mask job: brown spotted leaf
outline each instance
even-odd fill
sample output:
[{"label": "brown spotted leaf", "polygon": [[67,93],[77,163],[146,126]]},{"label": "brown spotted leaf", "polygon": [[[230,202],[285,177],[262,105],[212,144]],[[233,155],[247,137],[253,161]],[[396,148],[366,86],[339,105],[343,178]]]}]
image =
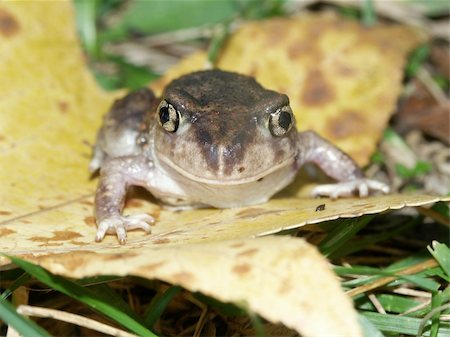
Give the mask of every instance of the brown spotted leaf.
[{"label": "brown spotted leaf", "polygon": [[79,252],[76,256],[72,253],[43,257],[36,260],[42,266],[56,273],[75,278],[108,274],[123,275],[135,275],[147,278],[157,278],[174,284],[178,284],[192,291],[198,291],[223,301],[238,303],[260,314],[271,322],[280,322],[306,336],[361,336],[354,311],[350,299],[343,294],[336,277],[331,271],[328,264],[313,246],[300,239],[294,238],[273,236],[256,239],[250,239],[169,246],[163,245],[156,249],[147,247],[135,249],[129,247],[111,248],[103,252]]},{"label": "brown spotted leaf", "polygon": [[[347,336],[360,336],[354,312],[324,260],[314,248],[300,239],[281,237],[253,238],[339,217],[350,217],[392,209],[435,202],[441,198],[429,196],[397,195],[363,199],[330,200],[301,197],[300,180],[268,203],[252,207],[222,210],[206,209],[176,213],[161,209],[147,194],[136,195],[127,202],[126,213],[148,212],[158,219],[150,236],[138,231],[129,233],[129,242],[125,247],[118,245],[115,237],[109,236],[101,243],[94,243],[93,195],[97,179],[90,176],[87,169],[93,140],[102,116],[113,99],[113,95],[101,92],[86,68],[74,29],[73,10],[70,2],[0,2],[0,197],[0,252],[16,255],[40,263],[54,273],[75,277],[110,274],[133,274],[179,284],[192,291],[201,291],[222,300],[242,303],[271,321],[281,322],[307,336],[320,336],[334,331]],[[320,81],[329,81],[325,71],[318,69],[321,74],[315,73]],[[282,43],[272,51],[285,48]],[[316,94],[308,95],[309,99],[317,99]],[[0,265],[9,263],[1,257]],[[270,71],[267,76],[276,76]]]}]

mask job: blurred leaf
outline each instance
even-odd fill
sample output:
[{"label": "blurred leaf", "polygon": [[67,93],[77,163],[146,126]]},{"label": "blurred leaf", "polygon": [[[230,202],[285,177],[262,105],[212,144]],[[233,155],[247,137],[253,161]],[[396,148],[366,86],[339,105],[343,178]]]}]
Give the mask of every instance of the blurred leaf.
[{"label": "blurred leaf", "polygon": [[419,6],[426,15],[448,15],[449,11],[449,6],[448,1],[442,0],[407,0],[404,2],[414,5]]},{"label": "blurred leaf", "polygon": [[122,77],[118,74],[107,74],[103,72],[94,70],[93,72],[94,74],[98,84],[104,89],[109,91],[114,90],[118,88],[123,87]]},{"label": "blurred leaf", "polygon": [[135,90],[146,86],[151,82],[159,77],[160,75],[143,66],[138,66],[130,63],[122,57],[110,54],[104,56],[103,62],[111,62],[113,65],[114,71],[110,73],[101,72],[101,67],[94,67],[94,74],[98,82],[103,89],[110,91],[117,89],[126,88],[130,90]]},{"label": "blurred leaf", "polygon": [[376,22],[377,21],[376,17],[376,13],[374,7],[373,0],[364,0],[362,8],[362,21],[365,26],[373,26]]},{"label": "blurred leaf", "polygon": [[430,172],[432,169],[432,164],[428,162],[422,161],[417,161],[416,165],[412,168],[409,168],[399,163],[395,164],[395,169],[397,174],[401,177],[405,179],[409,179],[423,175]]},{"label": "blurred leaf", "polygon": [[384,130],[383,138],[390,147],[395,148],[395,153],[401,154],[403,152],[413,157],[412,162],[407,164],[412,167],[406,166],[401,162],[396,162],[397,158],[391,155],[391,160],[394,164],[396,174],[405,179],[409,179],[423,175],[431,171],[432,169],[432,164],[428,162],[416,159],[414,154],[409,146],[399,134],[391,128],[389,127]]},{"label": "blurred leaf", "polygon": [[380,164],[384,163],[385,158],[384,157],[381,151],[377,150],[378,151],[375,151],[371,158],[371,162],[376,164]]},{"label": "blurred leaf", "polygon": [[215,64],[215,62],[221,49],[229,34],[229,25],[227,24],[223,24],[225,25],[218,26],[210,42],[208,50],[208,60],[211,65]]},{"label": "blurred leaf", "polygon": [[124,5],[125,1],[121,0],[97,0],[100,3],[98,3],[97,18],[99,18],[111,12],[111,11],[118,10],[122,4],[123,5]]},{"label": "blurred leaf", "polygon": [[449,92],[450,82],[447,76],[449,75],[439,74],[433,74],[432,77],[433,79],[436,83],[444,92]]},{"label": "blurred leaf", "polygon": [[407,148],[409,149],[408,145],[406,143],[400,135],[393,129],[391,127],[387,127],[384,131],[383,135],[383,139],[384,139],[392,143],[396,146]]},{"label": "blurred leaf", "polygon": [[288,0],[231,0],[236,7],[238,13],[243,17],[250,20],[265,18],[273,16],[282,15],[283,13],[283,6]]},{"label": "blurred leaf", "polygon": [[428,44],[426,44],[416,48],[411,54],[407,63],[405,71],[408,77],[414,77],[417,72],[422,66],[425,61],[428,57],[430,53],[430,48]]},{"label": "blurred leaf", "polygon": [[147,85],[152,81],[160,76],[154,73],[146,67],[137,66],[124,61],[119,62],[120,70],[119,75],[121,79],[120,82],[123,86],[131,90],[135,90]]},{"label": "blurred leaf", "polygon": [[361,16],[361,14],[360,10],[356,7],[342,5],[337,7],[337,9],[340,14],[341,15],[346,18],[349,19],[355,20],[359,20]]},{"label": "blurred leaf", "polygon": [[153,0],[141,0],[137,1],[132,1],[125,11],[121,20],[115,26],[108,29],[101,34],[102,41],[109,41],[122,39],[128,34],[137,32],[147,34],[160,33],[194,27],[206,26],[219,23],[230,19],[237,14],[235,8],[231,0],[198,0],[194,1],[174,0],[169,1]]},{"label": "blurred leaf", "polygon": [[74,4],[76,11],[76,20],[77,26],[83,46],[89,56],[95,59],[98,58],[100,52],[100,48],[98,44],[97,33],[96,21],[96,17],[97,9],[99,4],[99,0],[74,0]]}]

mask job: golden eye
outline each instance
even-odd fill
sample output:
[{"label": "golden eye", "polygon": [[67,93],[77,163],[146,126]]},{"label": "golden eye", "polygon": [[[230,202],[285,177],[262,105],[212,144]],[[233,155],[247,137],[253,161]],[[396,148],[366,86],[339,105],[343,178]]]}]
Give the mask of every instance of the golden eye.
[{"label": "golden eye", "polygon": [[177,131],[180,121],[180,115],[179,111],[177,111],[173,105],[169,103],[164,99],[160,104],[158,108],[158,112],[159,122],[162,127],[167,131],[172,133]]},{"label": "golden eye", "polygon": [[291,109],[288,105],[278,109],[274,112],[270,114],[269,121],[269,129],[272,135],[276,137],[280,137],[283,136],[290,131],[293,125],[295,120]]}]

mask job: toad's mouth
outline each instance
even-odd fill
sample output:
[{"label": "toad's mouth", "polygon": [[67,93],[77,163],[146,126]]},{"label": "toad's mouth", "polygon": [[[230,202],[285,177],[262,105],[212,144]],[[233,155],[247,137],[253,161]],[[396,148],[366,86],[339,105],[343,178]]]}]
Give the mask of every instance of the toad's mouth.
[{"label": "toad's mouth", "polygon": [[263,169],[259,168],[258,172],[244,175],[242,174],[236,174],[226,175],[221,173],[221,171],[203,171],[204,176],[202,176],[195,174],[172,161],[171,159],[159,153],[157,158],[170,168],[174,170],[179,174],[189,180],[210,185],[239,185],[259,181],[273,173],[294,164],[295,162],[295,155],[286,158],[280,162]]}]

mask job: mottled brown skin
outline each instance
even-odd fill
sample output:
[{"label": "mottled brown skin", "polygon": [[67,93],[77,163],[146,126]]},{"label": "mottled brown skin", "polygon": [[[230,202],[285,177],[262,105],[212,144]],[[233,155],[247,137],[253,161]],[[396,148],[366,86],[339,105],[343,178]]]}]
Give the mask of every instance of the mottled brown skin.
[{"label": "mottled brown skin", "polygon": [[[264,88],[252,78],[234,73],[225,72],[217,70],[210,70],[191,74],[175,80],[165,89],[163,97],[177,108],[188,125],[193,126],[188,130],[184,130],[183,134],[170,134],[160,128],[155,131],[156,150],[185,170],[201,173],[202,177],[214,180],[230,181],[256,175],[258,171],[292,156],[296,146],[296,134],[292,132],[282,138],[269,137],[254,131],[258,129],[267,129],[267,115],[278,108],[289,105],[289,100],[287,96]],[[263,154],[264,149],[255,147],[259,144],[270,143],[270,153],[276,153],[278,158],[273,158],[267,154],[249,158],[248,153],[257,150]],[[180,143],[190,146],[182,148]],[[223,158],[219,155],[223,150]],[[220,160],[224,160],[221,168]],[[197,144],[192,146],[188,144]]]},{"label": "mottled brown skin", "polygon": [[93,159],[90,165],[90,171],[93,172],[100,168],[101,164],[108,157],[119,157],[128,155],[139,152],[136,142],[139,142],[139,135],[147,128],[145,118],[153,113],[157,106],[157,99],[151,91],[143,88],[130,93],[122,99],[115,101],[109,112],[105,115],[102,128],[97,137],[97,142],[94,151]]},{"label": "mottled brown skin", "polygon": [[[164,93],[164,98],[176,105],[191,124],[195,124],[194,141],[203,144],[201,153],[209,166],[216,170],[218,169],[218,157],[217,150],[221,144],[230,155],[226,157],[226,165],[225,175],[230,174],[233,166],[238,162],[243,160],[245,152],[252,150],[250,144],[255,142],[256,135],[253,131],[255,123],[264,123],[264,116],[267,112],[290,103],[287,96],[263,88],[252,78],[219,71],[200,72],[188,77],[183,77],[172,82],[166,89]],[[224,86],[220,83],[232,83],[232,85]]]},{"label": "mottled brown skin", "polygon": [[298,133],[287,96],[264,88],[251,77],[218,70],[209,70],[189,74],[175,80],[167,86],[161,99],[157,99],[149,90],[145,89],[131,93],[123,99],[116,102],[105,118],[103,126],[99,132],[90,168],[93,172],[100,167],[100,180],[96,195],[95,206],[98,229],[96,240],[101,241],[106,233],[115,233],[121,243],[125,243],[127,230],[139,228],[149,232],[153,218],[146,214],[121,216],[127,188],[132,185],[143,186],[164,203],[178,208],[211,206],[221,208],[244,206],[265,202],[274,194],[289,184],[294,178],[300,166],[307,162],[313,162],[339,183],[319,186],[313,191],[313,195],[324,195],[334,198],[351,195],[356,192],[363,196],[368,195],[369,190],[380,190],[387,193],[388,188],[382,183],[364,178],[362,172],[350,157],[312,131]]}]

